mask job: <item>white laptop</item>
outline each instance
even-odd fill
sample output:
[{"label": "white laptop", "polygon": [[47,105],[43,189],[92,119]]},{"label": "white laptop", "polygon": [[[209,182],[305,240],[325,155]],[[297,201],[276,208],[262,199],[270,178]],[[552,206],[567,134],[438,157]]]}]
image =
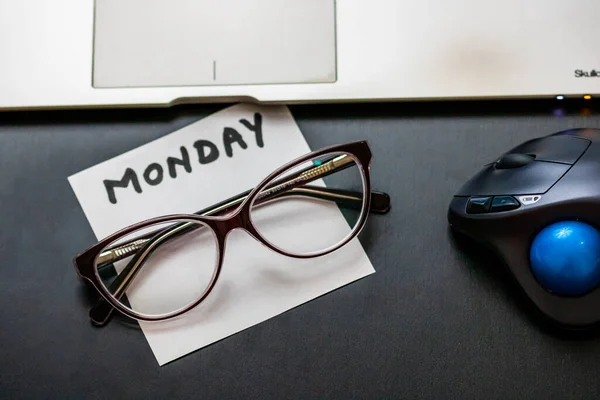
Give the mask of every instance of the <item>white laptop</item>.
[{"label": "white laptop", "polygon": [[600,0],[177,0],[0,0],[0,110],[50,108],[161,106],[191,102],[248,101],[283,103],[420,100],[576,97],[600,95]]}]

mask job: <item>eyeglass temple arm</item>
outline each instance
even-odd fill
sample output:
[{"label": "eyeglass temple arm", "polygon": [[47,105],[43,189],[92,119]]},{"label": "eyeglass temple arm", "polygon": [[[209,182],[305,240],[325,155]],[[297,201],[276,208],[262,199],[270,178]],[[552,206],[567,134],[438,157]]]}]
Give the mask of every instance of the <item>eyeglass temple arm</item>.
[{"label": "eyeglass temple arm", "polygon": [[[363,193],[315,186],[297,186],[316,180],[350,166],[353,159],[344,155],[329,160],[319,166],[308,168],[282,180],[276,181],[259,194],[255,204],[259,204],[291,196],[305,196],[328,201],[332,201],[343,207],[358,209],[362,207]],[[117,298],[121,297],[141,268],[146,258],[165,241],[175,238],[199,228],[190,223],[181,223],[162,230],[151,232],[130,242],[119,245],[102,253],[97,260],[98,265],[108,264],[130,256],[132,252],[136,252],[132,259],[112,283],[109,290]],[[203,216],[224,214],[233,210],[246,198],[251,190],[195,213]],[[90,318],[95,325],[105,325],[114,309],[103,297],[90,310]],[[386,213],[390,206],[390,199],[388,193],[372,192],[370,212],[379,213]]]}]

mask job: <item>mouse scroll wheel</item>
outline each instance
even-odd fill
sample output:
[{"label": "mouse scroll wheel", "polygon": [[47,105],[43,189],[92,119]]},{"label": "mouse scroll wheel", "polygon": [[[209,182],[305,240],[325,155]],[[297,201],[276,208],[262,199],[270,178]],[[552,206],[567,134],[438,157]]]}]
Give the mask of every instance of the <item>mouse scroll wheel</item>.
[{"label": "mouse scroll wheel", "polygon": [[510,153],[505,155],[496,162],[495,167],[497,169],[505,169],[518,168],[529,164],[535,160],[535,156],[528,154],[514,153]]}]

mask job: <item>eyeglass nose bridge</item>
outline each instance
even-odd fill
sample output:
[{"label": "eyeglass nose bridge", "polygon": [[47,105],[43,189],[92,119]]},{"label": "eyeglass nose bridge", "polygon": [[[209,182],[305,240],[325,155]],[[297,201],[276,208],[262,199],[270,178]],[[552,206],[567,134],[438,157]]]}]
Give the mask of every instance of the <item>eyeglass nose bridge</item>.
[{"label": "eyeglass nose bridge", "polygon": [[223,219],[217,219],[214,224],[214,228],[218,236],[219,237],[225,239],[233,230],[240,229],[250,233],[253,231],[249,218],[248,213],[243,209],[241,209]]}]

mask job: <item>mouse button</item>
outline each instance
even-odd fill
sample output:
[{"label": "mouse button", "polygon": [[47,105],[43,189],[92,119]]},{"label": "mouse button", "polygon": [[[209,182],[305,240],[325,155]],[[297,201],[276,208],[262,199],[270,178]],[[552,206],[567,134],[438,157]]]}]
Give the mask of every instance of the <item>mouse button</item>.
[{"label": "mouse button", "polygon": [[520,153],[535,156],[536,161],[545,161],[572,164],[576,162],[578,158],[582,155],[589,146],[591,142],[586,139],[569,136],[551,136],[538,139],[531,140],[522,144],[511,150],[511,153]]},{"label": "mouse button", "polygon": [[494,196],[490,209],[491,212],[495,212],[508,211],[516,209],[522,205],[514,197],[510,196]]},{"label": "mouse button", "polygon": [[547,192],[568,170],[572,166],[565,164],[542,162],[535,161],[520,168],[508,169],[496,169],[493,164],[485,168],[468,181],[458,191],[457,196],[491,196],[512,195],[517,196],[521,195],[540,194]]},{"label": "mouse button", "polygon": [[474,214],[485,213],[489,212],[492,201],[492,196],[482,196],[480,197],[473,197],[469,198],[466,208],[466,212],[469,214]]}]

